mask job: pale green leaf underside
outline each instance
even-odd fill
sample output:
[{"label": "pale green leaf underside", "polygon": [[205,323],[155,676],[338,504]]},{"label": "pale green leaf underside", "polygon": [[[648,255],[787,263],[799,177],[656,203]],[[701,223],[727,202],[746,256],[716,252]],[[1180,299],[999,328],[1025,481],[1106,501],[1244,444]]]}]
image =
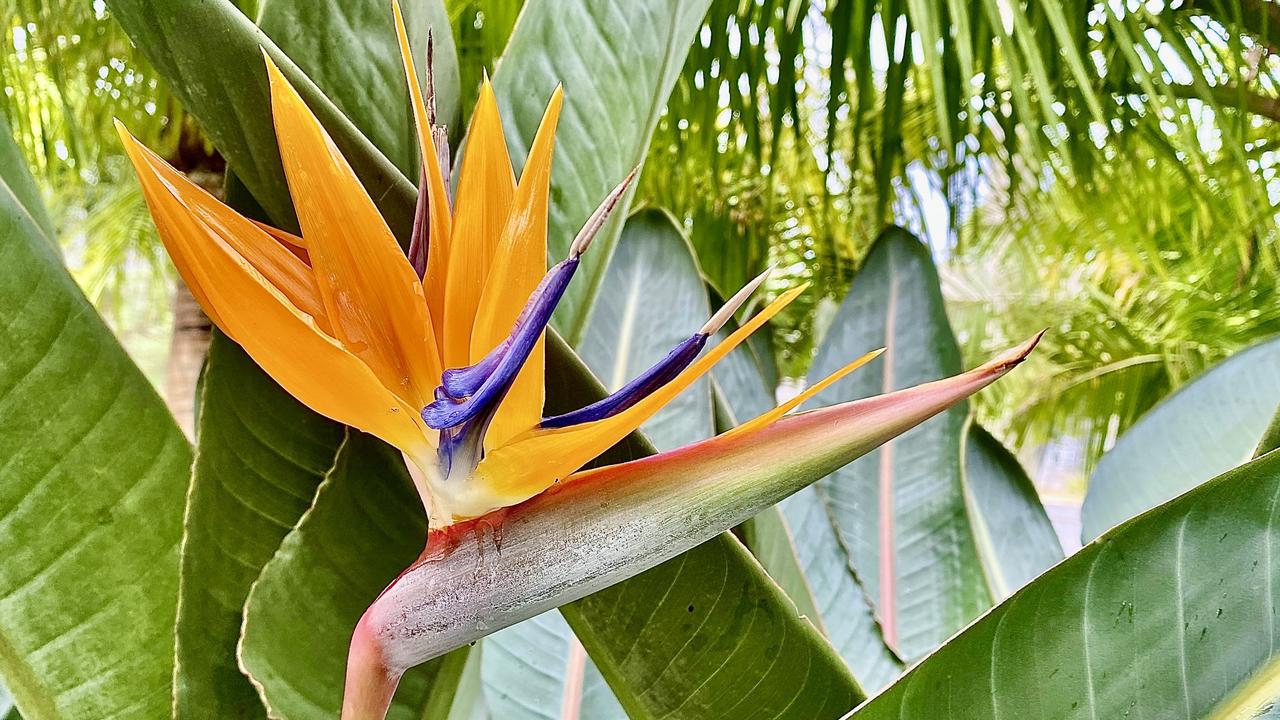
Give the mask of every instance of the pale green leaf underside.
[{"label": "pale green leaf underside", "polygon": [[[852,569],[865,586],[890,645],[909,661],[930,651],[989,605],[992,598],[985,584],[964,501],[960,450],[966,410],[962,403],[817,483]],[[886,231],[875,243],[814,360],[809,379],[812,384],[864,353],[885,346],[885,355],[823,392],[814,402],[815,406],[862,398],[956,374],[962,369],[959,352],[947,321],[936,274],[926,246],[905,231],[896,228]],[[882,544],[882,533],[891,539]]]},{"label": "pale green leaf underside", "polygon": [[585,720],[628,720],[626,715],[596,667],[587,659],[583,662],[573,662],[573,646],[576,640],[571,630],[558,611],[551,611],[505,629],[483,639],[480,673],[486,706],[493,718],[504,720],[560,720],[567,717],[579,717]]},{"label": "pale green leaf underside", "polygon": [[[611,393],[666,356],[673,347],[687,339],[703,325],[711,314],[707,293],[689,245],[669,215],[659,210],[643,210],[627,219],[618,246],[611,257],[585,332],[575,349]],[[692,385],[641,427],[660,452],[711,436],[714,431],[710,384],[704,379]]]},{"label": "pale green leaf underside", "polygon": [[1087,541],[1111,527],[1249,459],[1280,403],[1280,340],[1268,340],[1230,357],[1160,403],[1132,426],[1100,461],[1092,477],[1082,511],[1082,534]]}]

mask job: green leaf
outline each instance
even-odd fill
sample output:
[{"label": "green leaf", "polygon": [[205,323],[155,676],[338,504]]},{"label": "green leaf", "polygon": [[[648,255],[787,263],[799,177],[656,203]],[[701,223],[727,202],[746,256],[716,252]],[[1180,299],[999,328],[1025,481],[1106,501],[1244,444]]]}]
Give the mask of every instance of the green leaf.
[{"label": "green leaf", "polygon": [[1101,459],[1091,479],[1082,510],[1082,535],[1087,542],[1121,521],[1169,499],[1249,459],[1280,404],[1280,340],[1270,340],[1235,354],[1164,400],[1133,425]]},{"label": "green leaf", "polygon": [[1280,565],[1274,550],[1280,482],[1280,453],[1273,452],[1202,485],[1113,529],[1016,593],[925,660],[852,716],[858,720],[910,717],[988,718],[1033,716],[1056,718],[1248,718],[1260,716],[1280,693],[1276,608]]},{"label": "green leaf", "polygon": [[596,720],[627,720],[627,716],[597,669],[558,612],[551,611],[488,636],[482,641],[481,674],[486,705],[493,717],[505,720],[557,720],[580,717]]},{"label": "green leaf", "polygon": [[715,716],[739,718],[836,718],[854,706],[863,696],[844,664],[811,624],[798,616],[794,605],[732,536],[722,535],[632,579],[561,608],[631,717],[698,718]]},{"label": "green leaf", "polygon": [[[361,612],[397,574],[415,560],[426,534],[425,515],[399,453],[379,441],[349,429],[333,467],[326,474],[312,505],[263,569],[246,602],[240,653],[242,665],[258,685],[272,717],[291,719],[336,717],[341,706],[348,640]],[[388,718],[419,719],[435,693],[445,693],[451,699],[465,663],[466,647],[406,674]]]},{"label": "green leaf", "polygon": [[[409,98],[389,0],[269,0],[263,4],[257,25],[279,45],[404,176],[417,181],[419,164],[418,140],[409,113]],[[425,51],[429,27],[434,29],[434,69],[438,122],[455,130],[459,121],[459,72],[453,36],[443,0],[407,0],[401,4],[421,81],[425,89]],[[345,48],[357,49],[359,56],[353,57]],[[335,37],[343,39],[341,49],[334,44]]]},{"label": "green leaf", "polygon": [[182,562],[176,650],[175,718],[266,717],[258,694],[238,668],[235,652],[241,626],[242,608],[250,587],[291,528],[310,505],[317,486],[331,466],[344,433],[342,426],[322,418],[292,398],[260,370],[234,342],[217,332],[209,350],[203,377],[197,434],[198,450],[187,506]]},{"label": "green leaf", "polygon": [[[552,179],[548,251],[555,262],[564,257],[573,236],[607,193],[644,159],[655,127],[711,0],[527,0],[494,77],[494,86],[504,112],[508,141],[516,167],[522,166],[546,103],[558,83],[565,87],[565,102],[559,126]],[[584,337],[591,305],[627,213],[623,207],[600,234],[556,314],[557,327],[574,346]]]},{"label": "green leaf", "polygon": [[770,512],[762,513],[752,520],[751,548],[764,566],[819,628],[849,666],[862,686],[872,692],[886,685],[900,674],[904,663],[886,644],[864,588],[850,566],[848,553],[842,545],[829,516],[828,501],[817,486],[810,486],[783,500]]},{"label": "green leaf", "polygon": [[355,126],[288,55],[227,0],[109,0],[110,11],[163,78],[187,111],[191,112],[273,221],[287,228],[295,227],[290,199],[285,185],[269,109],[269,88],[260,48],[265,47],[328,131],[399,238],[408,238],[416,192],[415,187]]},{"label": "green leaf", "polygon": [[[604,281],[596,297],[586,332],[575,349],[611,393],[666,356],[671,349],[697,332],[711,314],[707,293],[690,246],[670,215],[661,210],[651,209],[638,212],[627,220],[618,246],[609,262]],[[669,450],[714,434],[714,415],[708,380],[699,380],[641,427],[658,450]]]},{"label": "green leaf", "polygon": [[981,426],[971,424],[965,441],[964,484],[970,517],[989,586],[996,600],[1003,599],[1063,558],[1062,548],[1032,482],[1013,454]]},{"label": "green leaf", "polygon": [[[867,590],[889,646],[909,661],[926,654],[992,603],[966,509],[960,450],[967,409],[961,403],[819,482],[818,486],[852,569]],[[885,346],[885,355],[822,393],[814,404],[828,404],[871,396],[956,374],[962,362],[947,320],[937,276],[926,246],[902,229],[890,228],[877,239],[814,360],[809,379],[812,384],[866,352]]]},{"label": "green leaf", "polygon": [[[0,568],[0,676],[27,718],[152,718],[168,716],[181,511],[191,460],[191,449],[157,394],[129,358],[65,270],[35,207],[22,204],[20,193],[0,194],[0,368],[0,555],[7,560]],[[9,188],[20,187],[27,173],[21,165],[3,164],[0,173]],[[0,125],[0,157],[15,157],[7,129]]]},{"label": "green leaf", "polygon": [[4,118],[0,114],[0,201],[7,212],[23,215],[27,227],[50,246],[60,252],[60,248],[52,222],[41,200],[40,192],[31,174],[21,150],[13,140],[12,134]]}]

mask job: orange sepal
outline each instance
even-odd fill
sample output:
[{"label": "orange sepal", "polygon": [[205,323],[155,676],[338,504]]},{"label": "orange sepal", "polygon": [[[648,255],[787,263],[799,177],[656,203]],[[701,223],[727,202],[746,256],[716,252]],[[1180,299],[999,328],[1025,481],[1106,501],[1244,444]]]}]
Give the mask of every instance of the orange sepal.
[{"label": "orange sepal", "polygon": [[440,376],[439,356],[421,285],[393,235],[354,172],[312,112],[265,52],[271,88],[272,110],[282,162],[319,291],[336,338],[367,365],[381,381],[411,407],[421,408],[429,402]]},{"label": "orange sepal", "polygon": [[[161,167],[169,167],[135,141],[121,127],[121,138],[138,174],[147,203],[162,241],[186,283],[212,320],[289,393],[320,414],[371,433],[416,458],[426,457],[434,444],[420,423],[417,412],[388,390],[363,362],[321,329],[235,248],[240,243],[226,232],[237,224],[225,217],[216,222],[208,212],[193,210],[187,190],[181,190]],[[262,232],[262,241],[288,255],[274,240]]]}]

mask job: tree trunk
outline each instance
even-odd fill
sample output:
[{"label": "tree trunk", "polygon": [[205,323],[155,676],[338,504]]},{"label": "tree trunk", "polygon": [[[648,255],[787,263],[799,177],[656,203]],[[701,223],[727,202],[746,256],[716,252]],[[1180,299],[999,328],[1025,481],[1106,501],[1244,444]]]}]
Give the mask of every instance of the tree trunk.
[{"label": "tree trunk", "polygon": [[196,386],[211,338],[211,324],[185,284],[179,281],[176,285],[173,297],[173,331],[168,358],[166,382],[166,402],[176,421],[189,438],[194,438],[195,402]]}]

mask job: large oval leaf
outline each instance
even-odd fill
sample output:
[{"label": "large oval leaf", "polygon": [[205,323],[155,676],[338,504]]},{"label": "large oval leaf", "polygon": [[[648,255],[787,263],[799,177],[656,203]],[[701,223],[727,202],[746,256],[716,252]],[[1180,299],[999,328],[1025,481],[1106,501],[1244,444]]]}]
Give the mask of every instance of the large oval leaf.
[{"label": "large oval leaf", "polygon": [[[965,505],[960,448],[967,410],[960,404],[818,483],[841,544],[848,551],[850,566],[865,586],[890,647],[911,661],[930,651],[991,603]],[[870,396],[955,374],[961,369],[960,354],[947,320],[937,276],[926,246],[902,229],[892,228],[877,239],[816,356],[809,377],[812,384],[865,352],[886,347],[884,356],[822,393],[817,400],[825,405]]]},{"label": "large oval leaf", "polygon": [[[605,195],[644,159],[656,124],[711,0],[527,0],[494,77],[494,87],[504,107],[508,141],[517,167],[522,165],[547,100],[558,83],[565,86],[565,103],[560,122],[553,170],[548,249],[553,261],[563,258],[574,235]],[[626,214],[623,207],[600,234],[556,314],[557,327],[574,346],[583,337],[591,305]]]},{"label": "large oval leaf", "polygon": [[[899,659],[912,660],[931,650],[970,618],[1062,558],[1062,551],[1030,481],[1011,454],[979,427],[965,432],[965,407],[960,405],[898,438],[779,505],[795,547],[796,562],[804,566],[811,585],[829,587],[822,623],[862,682],[872,688],[883,686],[900,668]],[[951,374],[960,366],[957,345],[947,320],[937,276],[925,245],[896,227],[879,237],[838,312],[810,372],[813,383],[862,353],[883,345],[886,355],[818,396],[827,403],[868,396]],[[862,598],[870,599],[881,627],[878,633],[865,616]],[[890,650],[875,646],[881,633]]]},{"label": "large oval leaf", "polygon": [[[61,264],[39,207],[13,190],[31,182],[24,165],[0,164],[0,365],[0,555],[7,560],[0,566],[0,675],[27,719],[112,717],[148,719],[168,716],[181,511],[191,459],[191,449],[157,394],[122,349]],[[7,127],[0,121],[0,157],[17,158]]]},{"label": "large oval leaf", "polygon": [[1275,549],[1280,490],[1280,453],[1272,452],[1115,528],[1020,590],[921,663],[852,716],[858,720],[910,717],[1005,718],[1251,718],[1263,716],[1280,693],[1280,637],[1275,610],[1280,592],[1280,554]]},{"label": "large oval leaf", "polygon": [[1250,457],[1280,402],[1280,340],[1270,340],[1235,354],[1164,400],[1135,423],[1100,460],[1090,482],[1082,510],[1082,536],[1086,542],[1123,520],[1167,500],[1232,467]]}]

